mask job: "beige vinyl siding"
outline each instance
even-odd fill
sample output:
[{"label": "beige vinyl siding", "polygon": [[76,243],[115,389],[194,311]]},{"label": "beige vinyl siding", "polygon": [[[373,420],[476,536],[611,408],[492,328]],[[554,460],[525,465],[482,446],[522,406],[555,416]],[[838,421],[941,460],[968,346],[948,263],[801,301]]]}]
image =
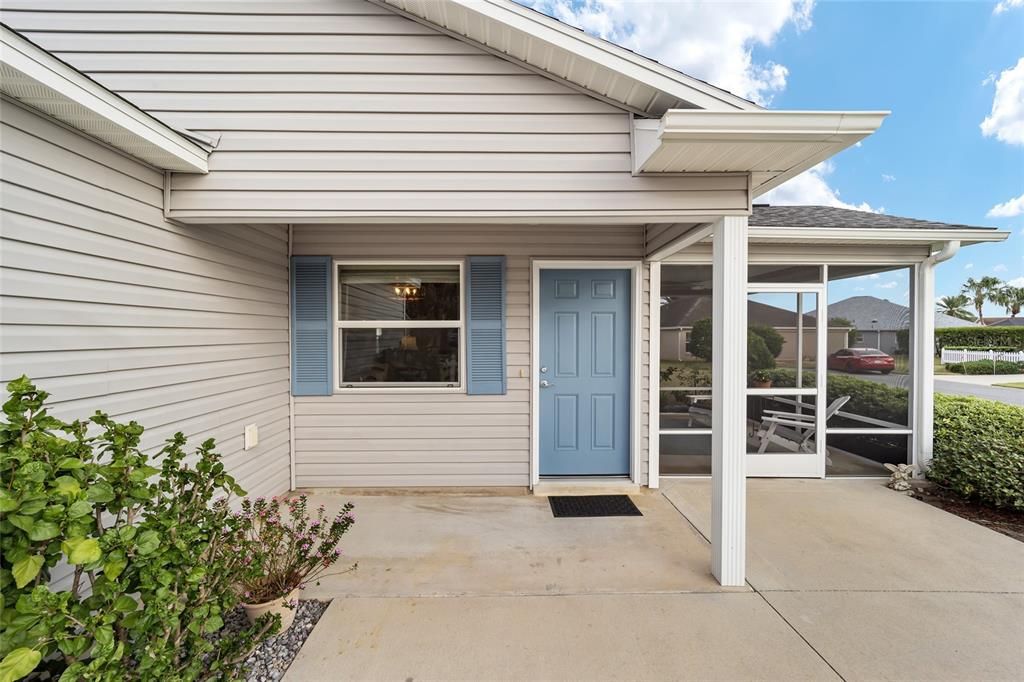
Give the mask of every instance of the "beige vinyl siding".
[{"label": "beige vinyl siding", "polygon": [[389,217],[428,213],[437,217],[607,215],[715,214],[747,210],[746,177],[633,177],[630,160],[630,115],[622,109],[363,0],[309,0],[242,2],[76,2],[72,0],[6,0],[0,18],[34,41],[170,125],[203,133],[220,140],[210,158],[210,175],[175,174],[171,180],[170,216],[191,222],[230,220],[292,222]]},{"label": "beige vinyl siding", "polygon": [[[86,418],[99,408],[119,420],[134,419],[147,428],[142,445],[152,450],[179,429],[195,444],[208,437],[216,438],[227,465],[246,490],[256,494],[282,493],[289,487],[288,334],[287,230],[279,226],[182,226],[162,219],[163,174],[18,104],[4,100],[2,106],[0,273],[0,377],[4,382],[25,373],[52,394],[53,413],[64,418]],[[244,452],[241,433],[249,422],[260,426],[260,445]]]},{"label": "beige vinyl siding", "polygon": [[[388,226],[373,230],[351,225],[304,225],[293,228],[293,252],[297,255],[328,255],[347,260],[464,258],[469,255],[507,255],[507,395],[498,396],[472,396],[460,393],[349,391],[325,397],[296,397],[295,403],[296,484],[301,487],[334,486],[524,486],[529,484],[530,442],[530,295],[532,259],[640,259],[644,245],[641,226]],[[645,313],[650,280],[644,267],[643,368],[645,383],[649,365],[649,319]],[[646,482],[648,401],[642,392],[644,416],[641,479]]]}]

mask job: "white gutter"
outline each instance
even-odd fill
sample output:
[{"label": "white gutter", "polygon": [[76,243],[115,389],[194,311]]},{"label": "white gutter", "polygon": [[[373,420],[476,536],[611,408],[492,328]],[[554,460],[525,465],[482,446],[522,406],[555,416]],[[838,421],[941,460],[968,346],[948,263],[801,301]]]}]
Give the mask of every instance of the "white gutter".
[{"label": "white gutter", "polygon": [[9,28],[0,25],[0,91],[13,98],[159,169],[180,172],[207,173],[208,152],[199,145],[110,91]]},{"label": "white gutter", "polygon": [[941,249],[929,258],[932,264],[937,264],[948,260],[957,254],[961,245],[961,240],[948,240],[942,245]]}]

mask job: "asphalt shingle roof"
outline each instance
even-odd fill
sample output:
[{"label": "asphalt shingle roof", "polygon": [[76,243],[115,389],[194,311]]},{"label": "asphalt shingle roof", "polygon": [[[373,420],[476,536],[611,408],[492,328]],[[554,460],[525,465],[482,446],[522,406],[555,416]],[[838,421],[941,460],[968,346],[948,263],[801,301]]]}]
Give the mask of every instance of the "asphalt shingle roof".
[{"label": "asphalt shingle roof", "polygon": [[996,228],[921,220],[863,211],[823,206],[774,206],[763,204],[754,204],[752,215],[749,220],[749,225],[767,227],[869,228],[888,229],[977,229],[988,230]]},{"label": "asphalt shingle roof", "polygon": [[[830,318],[839,317],[849,320],[855,329],[862,331],[876,329],[883,331],[906,329],[910,326],[911,313],[908,307],[887,300],[869,296],[854,296],[828,305],[828,314]],[[937,311],[935,311],[935,328],[977,326],[976,323],[958,319]],[[872,324],[872,320],[878,320],[877,327]]]}]

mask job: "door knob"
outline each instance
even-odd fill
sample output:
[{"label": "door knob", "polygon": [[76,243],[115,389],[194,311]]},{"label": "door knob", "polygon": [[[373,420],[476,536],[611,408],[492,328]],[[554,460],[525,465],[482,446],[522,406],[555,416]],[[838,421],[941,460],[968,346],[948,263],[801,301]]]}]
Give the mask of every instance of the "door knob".
[{"label": "door knob", "polygon": [[539,384],[541,388],[546,388],[551,387],[555,384],[553,384],[547,380],[540,380]]}]

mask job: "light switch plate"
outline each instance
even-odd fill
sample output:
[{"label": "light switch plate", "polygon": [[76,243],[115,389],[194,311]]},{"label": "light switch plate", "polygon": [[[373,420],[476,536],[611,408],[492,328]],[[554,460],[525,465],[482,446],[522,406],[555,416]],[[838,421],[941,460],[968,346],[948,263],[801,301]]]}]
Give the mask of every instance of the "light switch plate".
[{"label": "light switch plate", "polygon": [[257,424],[250,424],[245,427],[244,434],[244,450],[249,450],[257,446],[259,441],[258,428]]}]

